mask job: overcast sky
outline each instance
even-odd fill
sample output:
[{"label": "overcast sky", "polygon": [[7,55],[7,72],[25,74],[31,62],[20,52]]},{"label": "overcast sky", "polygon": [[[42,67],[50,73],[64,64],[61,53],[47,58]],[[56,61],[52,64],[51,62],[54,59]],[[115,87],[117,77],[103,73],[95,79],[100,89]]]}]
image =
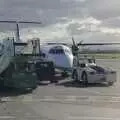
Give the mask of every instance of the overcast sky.
[{"label": "overcast sky", "polygon": [[[75,39],[78,43],[80,40],[84,40],[84,42],[109,42],[120,41],[120,0],[0,0],[0,20],[15,20],[36,21],[40,21],[44,24],[42,25],[33,26],[19,25],[22,27],[21,32],[21,38],[24,40],[34,37],[40,37],[42,42],[43,41],[51,41],[70,42],[71,40],[71,36],[74,36]],[[4,24],[0,24],[0,31],[2,31],[15,30],[15,26],[13,25]],[[1,33],[1,37],[4,37],[4,33]]]}]

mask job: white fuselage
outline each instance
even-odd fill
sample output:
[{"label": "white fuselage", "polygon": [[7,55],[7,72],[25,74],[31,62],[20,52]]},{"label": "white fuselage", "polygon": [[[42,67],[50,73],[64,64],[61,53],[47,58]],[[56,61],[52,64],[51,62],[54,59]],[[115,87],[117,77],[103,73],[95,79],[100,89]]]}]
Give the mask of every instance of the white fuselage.
[{"label": "white fuselage", "polygon": [[55,67],[59,68],[63,70],[72,70],[73,62],[73,55],[71,49],[67,46],[59,44],[61,45],[58,44],[54,44],[56,45],[45,45],[41,46],[41,52],[46,54],[44,55],[46,56],[45,58],[49,60],[54,62],[55,66]]}]

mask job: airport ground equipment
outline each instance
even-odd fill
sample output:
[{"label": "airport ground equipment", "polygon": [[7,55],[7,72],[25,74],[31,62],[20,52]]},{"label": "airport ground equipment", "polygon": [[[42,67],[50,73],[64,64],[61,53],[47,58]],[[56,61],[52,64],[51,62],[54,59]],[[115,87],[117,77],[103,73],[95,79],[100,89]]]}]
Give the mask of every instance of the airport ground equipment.
[{"label": "airport ground equipment", "polygon": [[53,82],[56,82],[54,78],[55,73],[55,69],[54,65],[52,61],[37,61],[36,66],[35,64],[37,76],[39,81],[51,80],[49,81]]},{"label": "airport ground equipment", "polygon": [[[3,48],[2,54],[0,58],[0,85],[3,85],[5,87],[9,87],[21,89],[28,89],[35,88],[37,85],[37,78],[35,66],[36,62],[35,63],[35,58],[38,55],[32,52],[33,50],[32,43],[30,48],[29,44],[31,43],[17,43],[13,40],[15,39],[7,39],[3,44],[4,47]],[[17,54],[15,50],[16,45],[17,46],[23,46],[24,48],[28,50],[27,53],[26,55],[24,52],[25,52],[23,48],[23,53],[22,53]],[[31,50],[29,51],[28,49],[29,49]],[[29,62],[30,61],[32,62]]]},{"label": "airport ground equipment", "polygon": [[[29,21],[0,21],[0,23],[7,23],[14,24],[16,25],[15,38],[11,39],[4,40],[2,44],[2,53],[0,59],[0,85],[2,85],[6,87],[12,87],[21,89],[24,88],[35,88],[37,84],[36,80],[37,77],[35,73],[35,69],[32,69],[30,66],[31,66],[28,61],[35,56],[36,56],[36,53],[33,51],[40,45],[38,45],[33,47],[33,44],[32,44],[28,42],[26,43],[21,41],[20,37],[19,28],[19,24],[25,24],[23,23],[32,24],[41,24],[41,22]],[[18,55],[18,52],[16,52],[16,48],[17,46],[23,49],[22,51],[20,50]],[[34,43],[37,43],[41,40],[38,40]],[[35,66],[35,64],[31,65],[33,66]],[[29,66],[29,70],[27,67]],[[40,48],[39,50],[40,53]],[[27,50],[27,54],[26,52]],[[39,48],[41,47],[38,47]],[[17,49],[18,51],[18,48]],[[34,64],[34,61],[33,62]]]},{"label": "airport ground equipment", "polygon": [[[74,61],[73,69],[72,74],[72,76],[73,80],[78,81],[83,85],[86,86],[89,84],[87,83],[107,83],[108,86],[109,84],[109,86],[114,84],[115,81],[116,83],[116,71],[112,70],[108,68],[99,66],[96,63],[95,65],[94,60],[85,58],[82,60],[83,59],[79,59],[76,57]],[[94,61],[92,62],[90,61]]]},{"label": "airport ground equipment", "polygon": [[30,64],[27,58],[26,60],[26,56],[16,56],[12,62],[11,61],[9,65],[6,70],[5,68],[5,70],[4,73],[3,71],[1,75],[2,79],[1,80],[4,86],[4,87],[8,87],[15,88],[23,90],[28,89],[32,89],[37,87],[37,76],[35,72],[35,68],[34,65],[35,67],[34,61],[31,65],[31,62]]}]

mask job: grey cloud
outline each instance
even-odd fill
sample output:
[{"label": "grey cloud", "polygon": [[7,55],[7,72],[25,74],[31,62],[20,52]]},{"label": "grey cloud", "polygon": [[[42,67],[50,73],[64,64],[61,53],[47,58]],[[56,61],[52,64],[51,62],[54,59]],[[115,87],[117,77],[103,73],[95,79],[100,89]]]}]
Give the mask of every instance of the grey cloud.
[{"label": "grey cloud", "polygon": [[120,28],[120,17],[112,17],[114,18],[107,19],[103,21],[102,26],[104,26],[114,28]]},{"label": "grey cloud", "polygon": [[[67,32],[68,30],[69,34],[74,35],[81,35],[81,34],[89,32],[88,28],[84,27],[84,25],[77,23],[72,23],[74,24],[70,24],[67,28]],[[82,27],[81,28],[81,29],[78,28]]]},{"label": "grey cloud", "polygon": [[[29,21],[34,20],[43,22],[44,26],[34,26],[40,28],[41,27],[38,32],[43,31],[42,34],[39,35],[43,36],[45,35],[45,33],[43,35],[43,32],[51,33],[51,28],[58,35],[61,29],[57,28],[56,30],[56,24],[59,23],[62,28],[62,24],[64,28],[64,24],[68,24],[68,26],[61,30],[66,31],[67,36],[58,37],[55,35],[53,35],[53,38],[50,36],[51,39],[55,40],[64,40],[68,38],[68,36],[74,35],[75,36],[80,39],[83,38],[84,40],[84,38],[89,41],[94,41],[99,39],[97,38],[104,40],[115,39],[119,39],[114,36],[115,35],[108,37],[109,35],[105,33],[103,33],[99,30],[97,29],[96,31],[92,30],[92,31],[89,30],[91,26],[96,28],[96,23],[95,25],[93,20],[93,23],[84,23],[84,22],[80,24],[81,23],[77,22],[84,18],[85,21],[88,17],[91,17],[99,21],[100,19],[101,23],[100,27],[114,28],[120,26],[120,23],[118,18],[120,14],[120,10],[119,5],[120,7],[120,1],[118,0],[0,0],[0,20],[24,20]],[[15,25],[1,24],[0,25],[0,31],[7,30],[15,30]],[[79,19],[73,23],[69,23],[69,20],[76,20],[74,19]],[[29,27],[29,25],[20,25],[21,28],[25,27]],[[46,33],[48,35],[48,39],[50,34],[49,35]],[[64,19],[61,18],[66,18]]]},{"label": "grey cloud", "polygon": [[119,8],[120,4],[120,1],[118,0],[88,0],[86,3],[86,7],[89,11],[90,14],[95,17],[99,19],[103,19],[110,18],[114,17],[119,16],[120,12],[120,6]]},{"label": "grey cloud", "polygon": [[[63,16],[68,14],[68,15],[72,13],[69,13],[69,12],[77,7],[77,3],[76,5],[75,2],[68,2],[70,3],[61,2],[61,0],[43,0],[45,1],[41,0],[5,0],[3,1],[4,0],[0,1],[1,4],[0,5],[1,11],[0,9],[0,14],[3,15],[3,20],[5,15],[5,19],[7,14],[8,15],[8,19],[11,18],[9,19],[13,18],[18,19],[16,18],[20,19],[20,17],[22,17],[26,19],[29,19],[30,17],[36,19],[40,14],[37,13],[40,11],[44,12],[43,13],[42,16],[44,17],[45,15],[49,17],[49,16],[54,14],[58,16],[61,15],[59,16],[63,15]],[[56,17],[55,15],[54,18]]]},{"label": "grey cloud", "polygon": [[[61,0],[1,0],[0,3],[0,20],[21,20],[32,21],[30,20],[42,21],[44,25],[54,24],[61,21],[60,18],[63,17],[74,17],[72,16],[78,17],[82,16],[81,10],[77,9],[82,7],[82,3],[74,2],[73,1],[65,2]],[[0,27],[4,29],[9,29],[9,26],[7,25],[1,25],[0,23]],[[13,27],[10,27],[10,31],[11,29]]]}]

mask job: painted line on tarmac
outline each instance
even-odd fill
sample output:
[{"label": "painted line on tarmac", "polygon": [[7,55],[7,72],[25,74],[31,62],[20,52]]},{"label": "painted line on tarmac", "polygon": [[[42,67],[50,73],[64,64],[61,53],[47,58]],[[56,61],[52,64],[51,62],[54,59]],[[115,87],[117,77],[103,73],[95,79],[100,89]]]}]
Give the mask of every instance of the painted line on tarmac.
[{"label": "painted line on tarmac", "polygon": [[84,102],[88,102],[86,103],[90,102],[94,102],[93,103],[95,102],[100,103],[104,103],[102,102],[106,103],[104,102],[109,103],[120,103],[120,97],[116,97],[102,96],[103,97],[99,96],[63,96],[61,97],[57,96],[59,97],[55,96],[45,96],[44,98],[36,99],[35,99],[31,97],[26,98],[28,97],[26,97],[22,99],[22,102],[60,102],[65,103],[69,102],[67,103],[72,102],[76,102],[74,103],[78,102],[77,103],[81,102],[79,103]]},{"label": "painted line on tarmac", "polygon": [[90,117],[82,116],[84,117],[80,116],[70,116],[69,115],[68,120],[119,120],[119,118],[115,118],[101,117]]},{"label": "painted line on tarmac", "polygon": [[13,116],[0,116],[0,119],[15,119],[17,117]]},{"label": "painted line on tarmac", "polygon": [[96,91],[85,88],[86,89],[80,89],[83,91],[87,91],[89,93],[93,93],[99,95],[104,95],[100,92]]},{"label": "painted line on tarmac", "polygon": [[18,97],[17,99],[5,97],[1,99],[1,102],[57,102],[68,103],[66,102],[70,103],[68,102],[79,103],[85,103],[83,102],[87,103],[85,102],[89,103],[87,102],[98,103],[120,103],[120,97],[108,96],[45,96],[42,98],[35,98],[32,96],[25,96],[21,98]]}]

